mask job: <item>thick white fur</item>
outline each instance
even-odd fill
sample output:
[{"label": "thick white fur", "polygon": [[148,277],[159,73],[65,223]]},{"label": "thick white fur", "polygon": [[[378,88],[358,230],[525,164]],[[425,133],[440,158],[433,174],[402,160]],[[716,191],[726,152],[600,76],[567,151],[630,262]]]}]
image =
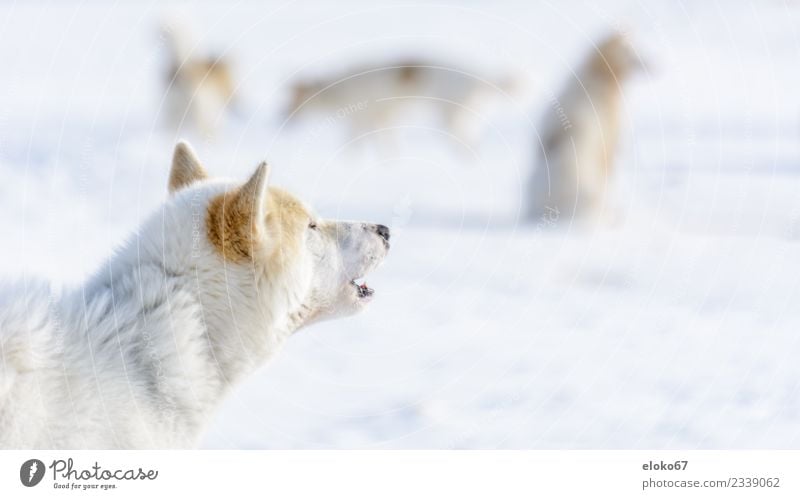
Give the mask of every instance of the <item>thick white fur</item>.
[{"label": "thick white fur", "polygon": [[233,385],[264,363],[295,330],[315,320],[354,313],[366,304],[349,280],[363,276],[381,262],[388,249],[388,238],[377,235],[373,224],[315,220],[318,228],[305,230],[299,249],[282,259],[279,269],[264,254],[271,241],[259,241],[251,262],[226,261],[206,236],[206,211],[210,200],[241,185],[238,181],[201,180],[175,193],[84,286],[57,296],[44,284],[7,286],[0,294],[0,448],[169,448],[194,446],[215,409]]}]

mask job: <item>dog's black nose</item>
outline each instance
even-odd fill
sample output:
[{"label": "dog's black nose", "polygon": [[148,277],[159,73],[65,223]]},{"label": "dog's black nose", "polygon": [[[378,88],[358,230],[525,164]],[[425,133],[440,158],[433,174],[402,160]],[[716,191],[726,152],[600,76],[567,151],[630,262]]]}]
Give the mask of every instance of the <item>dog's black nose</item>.
[{"label": "dog's black nose", "polygon": [[376,230],[379,236],[381,236],[387,243],[390,239],[390,230],[387,226],[379,224],[377,225],[376,226]]}]

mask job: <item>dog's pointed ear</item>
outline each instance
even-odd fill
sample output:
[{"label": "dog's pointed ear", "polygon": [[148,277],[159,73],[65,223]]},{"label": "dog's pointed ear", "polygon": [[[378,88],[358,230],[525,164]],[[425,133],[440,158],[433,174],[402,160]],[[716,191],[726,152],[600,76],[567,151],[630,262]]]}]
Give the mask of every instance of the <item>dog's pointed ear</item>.
[{"label": "dog's pointed ear", "polygon": [[243,260],[252,259],[255,252],[264,250],[263,244],[266,239],[266,211],[268,188],[269,167],[266,162],[262,162],[246,183],[234,191],[223,194],[211,201],[208,210],[208,235],[211,242],[225,257],[234,260]]},{"label": "dog's pointed ear", "polygon": [[241,214],[248,216],[252,224],[253,233],[258,236],[262,235],[265,220],[270,168],[267,162],[263,161],[257,167],[255,171],[250,178],[239,190],[236,196],[236,210]]},{"label": "dog's pointed ear", "polygon": [[169,193],[172,194],[185,187],[197,181],[208,178],[208,174],[200,162],[192,148],[186,141],[180,141],[176,146],[174,152],[168,186]]}]

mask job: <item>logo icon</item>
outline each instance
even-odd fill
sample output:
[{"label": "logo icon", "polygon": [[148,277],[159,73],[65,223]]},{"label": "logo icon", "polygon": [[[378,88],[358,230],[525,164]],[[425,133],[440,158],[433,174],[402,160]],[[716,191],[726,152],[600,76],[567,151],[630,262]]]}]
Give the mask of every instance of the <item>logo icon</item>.
[{"label": "logo icon", "polygon": [[45,466],[43,462],[37,459],[30,459],[23,463],[20,469],[20,479],[23,485],[27,487],[33,487],[40,483],[45,473]]}]

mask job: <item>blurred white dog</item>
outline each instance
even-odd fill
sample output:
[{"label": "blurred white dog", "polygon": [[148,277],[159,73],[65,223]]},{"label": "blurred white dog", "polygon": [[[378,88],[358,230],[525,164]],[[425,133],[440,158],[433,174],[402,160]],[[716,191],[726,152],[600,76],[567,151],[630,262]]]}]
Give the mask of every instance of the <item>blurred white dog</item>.
[{"label": "blurred white dog", "polygon": [[267,187],[269,168],[263,162],[246,183],[210,179],[187,144],[181,142],[175,150],[169,184],[170,198],[92,279],[76,291],[54,299],[45,285],[35,289],[7,289],[0,294],[0,448],[161,448],[194,446],[203,428],[229,389],[266,361],[294,331],[316,321],[353,314],[365,308],[374,290],[355,282],[380,264],[389,250],[389,228],[378,224],[320,219],[289,192]]},{"label": "blurred white dog", "polygon": [[596,48],[568,82],[560,95],[554,99],[541,124],[541,156],[530,180],[528,212],[529,218],[534,220],[543,216],[551,220],[556,217],[562,220],[581,219],[598,220],[609,215],[607,208],[609,185],[620,128],[622,85],[634,71],[644,66],[621,34],[612,34]]},{"label": "blurred white dog", "polygon": [[500,104],[504,94],[518,95],[527,88],[522,76],[507,76],[496,82],[462,69],[417,59],[407,59],[383,64],[369,64],[326,78],[299,80],[293,84],[290,106],[287,110],[287,119],[313,112],[327,113],[332,120],[341,120],[348,125],[352,138],[399,124],[399,117],[409,109],[419,108],[432,112],[455,141],[467,147],[475,147],[484,128],[486,116]]}]

